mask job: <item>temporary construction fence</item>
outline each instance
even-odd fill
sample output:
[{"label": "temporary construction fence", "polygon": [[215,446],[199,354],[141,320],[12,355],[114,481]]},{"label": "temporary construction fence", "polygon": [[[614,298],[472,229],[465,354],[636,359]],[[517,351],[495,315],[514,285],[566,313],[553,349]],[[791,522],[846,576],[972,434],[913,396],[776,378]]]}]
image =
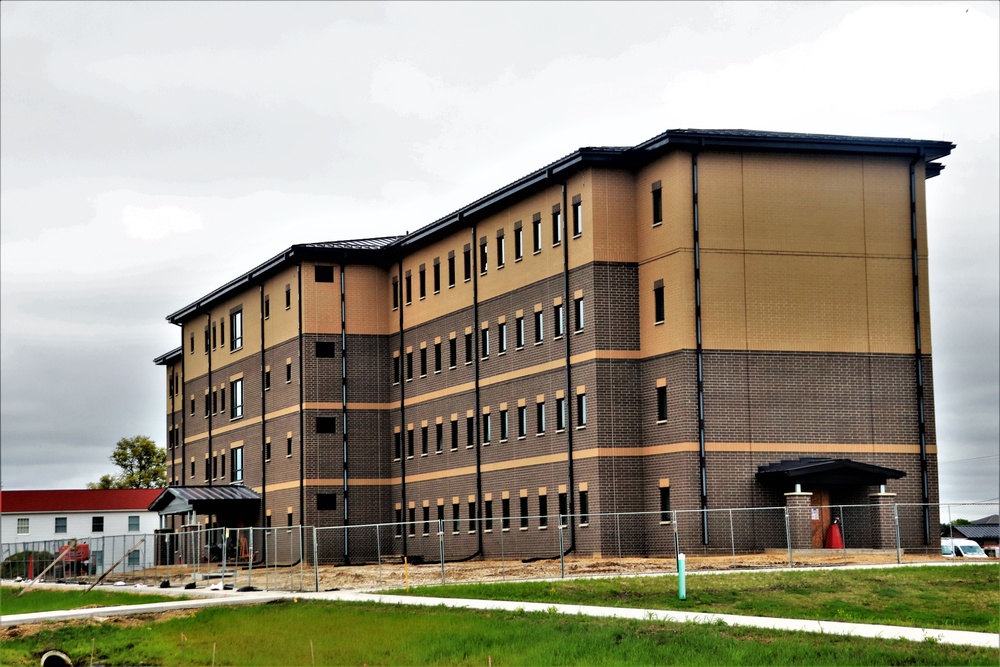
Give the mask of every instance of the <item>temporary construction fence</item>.
[{"label": "temporary construction fence", "polygon": [[[574,515],[513,515],[505,503],[496,517],[488,506],[481,518],[461,518],[445,509],[422,512],[419,521],[339,527],[219,528],[83,539],[76,543],[88,545],[90,561],[58,564],[45,578],[90,584],[106,573],[105,583],[238,588],[250,587],[265,590],[312,591],[335,589],[380,589],[422,584],[675,572],[678,553],[685,553],[688,570],[713,570],[911,562],[942,562],[940,536],[949,537],[953,519],[997,515],[997,503],[937,505],[889,504],[813,506]],[[3,578],[35,576],[71,542],[65,541],[3,543]],[[928,540],[922,531],[929,521],[931,529]]]}]

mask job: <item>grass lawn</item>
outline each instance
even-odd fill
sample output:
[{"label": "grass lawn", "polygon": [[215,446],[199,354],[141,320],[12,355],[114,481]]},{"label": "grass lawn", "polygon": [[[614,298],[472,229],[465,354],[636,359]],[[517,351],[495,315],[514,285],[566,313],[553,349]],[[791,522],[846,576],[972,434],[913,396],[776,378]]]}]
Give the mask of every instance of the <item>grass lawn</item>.
[{"label": "grass lawn", "polygon": [[87,607],[145,604],[166,601],[189,599],[185,597],[152,594],[141,594],[95,588],[84,595],[85,587],[69,587],[65,590],[34,588],[19,596],[20,588],[4,586],[0,588],[0,615],[11,615],[48,611],[77,609]]},{"label": "grass lawn", "polygon": [[687,576],[687,600],[677,599],[677,578],[670,576],[510,583],[464,584],[411,588],[410,595],[578,604],[857,622],[943,629],[1000,632],[1000,564],[981,565],[908,567],[900,568],[788,572],[750,572]]},{"label": "grass lawn", "polygon": [[111,665],[212,665],[224,665],[469,665],[503,667],[507,665],[959,665],[998,665],[1000,650],[937,644],[772,631],[713,625],[680,624],[568,616],[551,613],[493,612],[387,605],[285,601],[257,606],[212,608],[158,622],[151,619],[126,619],[121,622],[66,624],[30,634],[18,628],[5,628],[0,649],[0,665],[36,665],[45,649],[57,648],[67,653],[75,664],[90,664],[93,645],[93,661]]}]

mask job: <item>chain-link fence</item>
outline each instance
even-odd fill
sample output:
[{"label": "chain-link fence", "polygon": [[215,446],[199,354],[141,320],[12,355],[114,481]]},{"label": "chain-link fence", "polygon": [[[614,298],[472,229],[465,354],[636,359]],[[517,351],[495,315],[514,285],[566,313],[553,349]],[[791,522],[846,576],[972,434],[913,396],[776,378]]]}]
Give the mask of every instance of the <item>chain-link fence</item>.
[{"label": "chain-link fence", "polygon": [[[538,516],[512,513],[508,502],[498,507],[486,506],[480,519],[448,508],[422,511],[416,521],[343,527],[215,528],[41,542],[18,542],[2,544],[2,577],[34,578],[63,555],[43,577],[48,581],[181,586],[298,591],[341,589],[382,589],[434,583],[474,582],[675,572],[678,552],[686,554],[688,570],[711,570],[943,561],[941,539],[973,534],[986,547],[998,544],[997,504],[926,505],[875,503],[866,505],[796,506],[764,508]],[[959,525],[988,516],[993,520],[976,525]]]}]

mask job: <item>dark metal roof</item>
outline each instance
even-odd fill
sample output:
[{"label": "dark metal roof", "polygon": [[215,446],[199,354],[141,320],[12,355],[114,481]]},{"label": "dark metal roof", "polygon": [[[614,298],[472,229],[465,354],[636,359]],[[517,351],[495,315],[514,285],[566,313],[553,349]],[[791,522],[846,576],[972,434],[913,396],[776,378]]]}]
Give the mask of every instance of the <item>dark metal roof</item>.
[{"label": "dark metal roof", "polygon": [[168,513],[181,513],[190,509],[202,514],[204,509],[222,504],[230,505],[234,503],[260,503],[260,496],[250,488],[240,485],[231,486],[207,486],[167,487],[149,506],[149,510],[159,512],[169,509],[174,510]]},{"label": "dark metal roof", "polygon": [[183,351],[183,347],[180,346],[172,350],[157,357],[153,360],[155,365],[166,365],[181,358]]},{"label": "dark metal roof", "polygon": [[796,460],[787,460],[758,467],[757,479],[763,483],[777,484],[800,483],[822,485],[838,485],[871,486],[883,484],[889,479],[898,479],[904,477],[906,472],[846,459],[816,458],[801,458]]},{"label": "dark metal roof", "polygon": [[906,139],[728,129],[719,130],[675,129],[666,131],[632,147],[584,147],[556,160],[473,202],[406,235],[321,243],[294,245],[264,263],[168,316],[167,321],[178,325],[199,311],[280,269],[306,258],[340,262],[381,263],[388,264],[400,256],[484,217],[542,189],[563,182],[576,171],[595,166],[632,170],[639,168],[663,154],[674,150],[803,152],[872,155],[891,155],[925,160],[925,177],[930,178],[940,173],[944,166],[931,161],[949,155],[955,145],[949,142]]},{"label": "dark metal roof", "polygon": [[951,527],[954,533],[973,540],[984,539],[990,539],[995,540],[1000,539],[1000,528],[997,524],[989,525],[956,525]]},{"label": "dark metal roof", "polygon": [[995,525],[1000,524],[1000,515],[994,514],[989,516],[974,520],[971,523],[975,525]]}]

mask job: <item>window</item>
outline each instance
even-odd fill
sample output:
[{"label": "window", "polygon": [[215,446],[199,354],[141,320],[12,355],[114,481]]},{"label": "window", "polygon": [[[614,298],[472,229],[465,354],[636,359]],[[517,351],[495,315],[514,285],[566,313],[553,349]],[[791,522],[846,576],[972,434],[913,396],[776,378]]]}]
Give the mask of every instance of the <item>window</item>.
[{"label": "window", "polygon": [[582,427],[586,426],[587,420],[586,416],[587,408],[586,393],[579,393],[577,396],[576,410],[577,420],[577,427]]},{"label": "window", "polygon": [[565,527],[567,525],[568,507],[568,500],[566,492],[559,492],[559,522],[561,527]]},{"label": "window", "polygon": [[232,450],[231,473],[231,482],[239,482],[243,481],[244,460],[243,453],[243,448],[236,448]]},{"label": "window", "polygon": [[486,237],[482,237],[480,241],[479,268],[481,275],[485,275],[487,273],[488,265],[488,245]]},{"label": "window", "polygon": [[414,431],[411,426],[407,431],[407,457],[411,459],[414,457],[415,447],[415,435]]},{"label": "window", "polygon": [[292,383],[292,365],[289,360],[286,364],[286,383]]},{"label": "window", "polygon": [[459,435],[459,427],[458,423],[457,418],[451,420],[451,451],[456,451],[458,447]]},{"label": "window", "polygon": [[294,525],[294,517],[293,512],[288,512],[287,515],[287,526],[291,527],[292,526]]},{"label": "window", "polygon": [[523,232],[521,222],[517,221],[514,227],[514,255],[515,261],[520,261],[523,256]]},{"label": "window", "polygon": [[540,434],[545,432],[545,402],[540,402],[536,404],[537,428],[535,433]]},{"label": "window", "polygon": [[213,454],[211,461],[211,469],[212,467],[211,476],[214,480],[218,475],[218,456]]},{"label": "window", "polygon": [[194,354],[195,342],[194,333],[190,333],[190,353]]},{"label": "window", "polygon": [[500,438],[501,442],[506,441],[509,435],[508,416],[508,411],[504,409],[499,412],[499,420]]},{"label": "window", "polygon": [[403,516],[401,507],[396,507],[395,512],[395,537],[401,537],[402,533]]},{"label": "window", "polygon": [[452,507],[452,532],[455,534],[459,533],[460,529],[460,506],[458,502],[453,502]]},{"label": "window", "polygon": [[473,342],[473,336],[471,332],[467,332],[465,335],[465,363],[468,364],[472,363],[474,357]]},{"label": "window", "polygon": [[547,495],[539,495],[539,529],[547,528],[548,522],[548,518]]},{"label": "window", "polygon": [[140,564],[140,559],[141,555],[139,550],[133,550],[128,554],[127,565],[131,567],[138,567]]},{"label": "window", "polygon": [[392,277],[392,306],[393,310],[398,309],[399,305],[399,285],[397,277]]},{"label": "window", "polygon": [[217,334],[216,336],[217,331],[216,326],[213,321],[211,329],[211,346],[214,351],[217,346]]},{"label": "window", "polygon": [[476,528],[476,516],[475,501],[471,500],[468,503],[468,533],[474,533]]},{"label": "window", "polygon": [[413,378],[413,355],[411,350],[406,353],[406,380],[410,382]]},{"label": "window", "polygon": [[220,400],[220,406],[219,411],[223,414],[226,410],[226,391],[224,386],[219,390]]},{"label": "window", "polygon": [[443,451],[444,438],[443,431],[443,423],[439,421],[436,425],[436,453],[441,454]]},{"label": "window", "polygon": [[437,506],[437,524],[438,522],[437,530],[439,535],[443,534],[445,517],[444,519],[444,505],[439,503]]},{"label": "window", "polygon": [[218,390],[213,390],[211,394],[211,401],[212,405],[211,412],[214,416],[218,411]]},{"label": "window", "polygon": [[485,500],[484,505],[485,523],[484,530],[487,532],[492,532],[493,528],[493,505],[492,500]]},{"label": "window", "polygon": [[205,324],[204,339],[205,337],[204,344],[204,351],[207,355],[210,347],[210,339],[209,326]]},{"label": "window", "polygon": [[290,285],[286,285],[285,290],[285,309],[288,310],[291,308],[291,290]]},{"label": "window", "polygon": [[522,495],[520,498],[520,527],[523,531],[528,528],[529,519],[528,498]]},{"label": "window", "polygon": [[558,245],[562,239],[562,235],[561,211],[559,205],[553,207],[551,219],[552,219],[552,231],[553,245]]},{"label": "window", "polygon": [[420,373],[421,377],[425,377],[427,374],[427,347],[420,347]]},{"label": "window", "polygon": [[541,251],[542,241],[542,233],[541,214],[534,214],[532,223],[533,233],[533,252],[536,254]]},{"label": "window", "polygon": [[286,439],[286,457],[291,457],[293,453],[293,438],[290,434]]},{"label": "window", "polygon": [[128,517],[128,532],[139,532],[140,528],[140,516],[136,515],[132,515]]},{"label": "window", "polygon": [[507,347],[506,339],[507,337],[506,330],[507,332],[507,327],[505,322],[498,323],[498,354],[502,354],[506,353]]},{"label": "window", "polygon": [[517,349],[523,348],[525,341],[525,334],[523,317],[517,317],[515,321],[516,339],[515,344]]},{"label": "window", "polygon": [[526,406],[520,406],[517,408],[518,422],[518,437],[523,439],[526,435]]},{"label": "window", "polygon": [[574,300],[575,326],[575,332],[583,331],[585,319],[584,312],[584,299],[580,297]]},{"label": "window", "polygon": [[450,251],[448,258],[448,278],[449,288],[454,288],[456,281],[456,275],[455,256],[454,251]]},{"label": "window", "polygon": [[556,398],[556,427],[557,431],[561,431],[565,429],[566,425],[566,403],[565,398]]},{"label": "window", "polygon": [[195,462],[192,460],[190,464],[190,476],[192,479],[195,475]]},{"label": "window", "polygon": [[404,279],[405,283],[405,304],[410,305],[412,301],[412,281],[411,276],[409,271],[407,271]]},{"label": "window", "polygon": [[485,328],[481,330],[481,354],[482,358],[488,358],[490,354],[489,341],[489,328]]},{"label": "window", "polygon": [[428,425],[423,425],[421,429],[421,452],[424,457],[428,454]]},{"label": "window", "polygon": [[243,417],[243,379],[238,379],[230,382],[231,404],[230,414],[232,420]]},{"label": "window", "polygon": [[654,322],[658,324],[664,322],[665,315],[663,280],[659,280],[654,283]]},{"label": "window", "polygon": [[92,525],[91,532],[104,532],[104,516],[93,516],[92,519]]},{"label": "window", "polygon": [[401,457],[402,443],[402,436],[401,432],[397,431],[394,434],[394,459],[398,461]]},{"label": "window", "polygon": [[662,197],[661,182],[658,181],[652,184],[652,212],[653,224],[657,225],[663,222],[662,204]]},{"label": "window", "polygon": [[17,526],[16,530],[17,534],[22,535],[29,534],[29,525],[30,519],[22,517],[17,519]]},{"label": "window", "polygon": [[439,258],[435,258],[433,265],[433,290],[435,294],[440,292],[441,285],[441,281],[440,264]]},{"label": "window", "polygon": [[472,269],[471,262],[471,248],[469,244],[466,244],[463,251],[464,269],[464,281],[468,282],[471,278]]},{"label": "window", "polygon": [[468,416],[466,420],[467,433],[466,442],[466,447],[471,449],[474,445],[474,419],[472,416]]},{"label": "window", "polygon": [[264,319],[269,319],[270,315],[270,310],[269,295],[265,295],[264,300],[263,311],[263,315]]},{"label": "window", "polygon": [[491,416],[489,412],[482,415],[482,440],[484,445],[488,445],[491,440]]},{"label": "window", "polygon": [[670,522],[670,491],[669,486],[662,486],[660,489],[660,523],[666,523]]},{"label": "window", "polygon": [[554,305],[554,337],[558,338],[564,335],[564,320],[563,313],[564,309],[562,304]]},{"label": "window", "polygon": [[540,343],[543,341],[544,335],[543,312],[539,310],[534,313],[535,337],[535,343]]},{"label": "window", "polygon": [[266,391],[270,389],[271,381],[271,373],[268,368],[264,373],[264,381],[263,379],[264,390]]},{"label": "window", "polygon": [[497,267],[499,268],[504,266],[505,262],[505,244],[503,230],[499,230],[496,241],[497,247]]},{"label": "window", "polygon": [[205,395],[204,415],[206,418],[210,415],[211,407],[211,397],[207,392]]},{"label": "window", "polygon": [[501,527],[503,531],[509,531],[510,527],[510,502],[509,498],[505,497],[502,500],[502,522]]},{"label": "window", "polygon": [[335,358],[336,350],[336,342],[322,341],[317,341],[315,344],[315,354],[317,358]]},{"label": "window", "polygon": [[410,507],[408,511],[408,534],[411,536],[415,535],[416,528],[416,524],[415,507]]},{"label": "window", "polygon": [[582,201],[580,195],[575,195],[572,200],[572,219],[573,233],[574,237],[578,237],[582,235]]},{"label": "window", "polygon": [[418,275],[419,298],[423,300],[426,296],[426,274],[425,265],[421,264],[419,268]]},{"label": "window", "polygon": [[457,359],[457,339],[453,336],[449,341],[449,367],[453,369],[456,367]]},{"label": "window", "polygon": [[[55,533],[60,534],[67,533],[67,517],[55,517],[54,530]],[[22,531],[18,530],[18,534]]]},{"label": "window", "polygon": [[422,509],[423,519],[423,525],[422,534],[426,536],[430,531],[430,519],[429,506],[425,504]]},{"label": "window", "polygon": [[434,344],[435,353],[434,368],[434,373],[439,373],[442,368],[442,362],[441,357],[442,355],[441,344],[439,341]]},{"label": "window", "polygon": [[335,493],[317,493],[316,498],[316,509],[320,511],[335,511],[337,508],[337,497]]},{"label": "window", "polygon": [[265,439],[264,454],[265,461],[271,461],[271,442],[270,438]]},{"label": "window", "polygon": [[336,417],[326,416],[316,417],[316,434],[332,434],[336,433],[337,422]]},{"label": "window", "polygon": [[393,358],[393,384],[397,384],[400,382],[401,368],[401,360],[398,354],[395,354]]},{"label": "window", "polygon": [[589,525],[589,495],[587,490],[581,490],[579,493],[579,521],[580,525]]},{"label": "window", "polygon": [[322,283],[330,283],[334,282],[334,267],[327,265],[315,265],[315,282]]},{"label": "window", "polygon": [[657,421],[666,421],[668,417],[667,396],[666,385],[658,386],[656,390],[657,402]]},{"label": "window", "polygon": [[238,310],[230,314],[231,326],[231,333],[230,348],[232,352],[242,348],[243,337],[242,322],[242,310]]}]

